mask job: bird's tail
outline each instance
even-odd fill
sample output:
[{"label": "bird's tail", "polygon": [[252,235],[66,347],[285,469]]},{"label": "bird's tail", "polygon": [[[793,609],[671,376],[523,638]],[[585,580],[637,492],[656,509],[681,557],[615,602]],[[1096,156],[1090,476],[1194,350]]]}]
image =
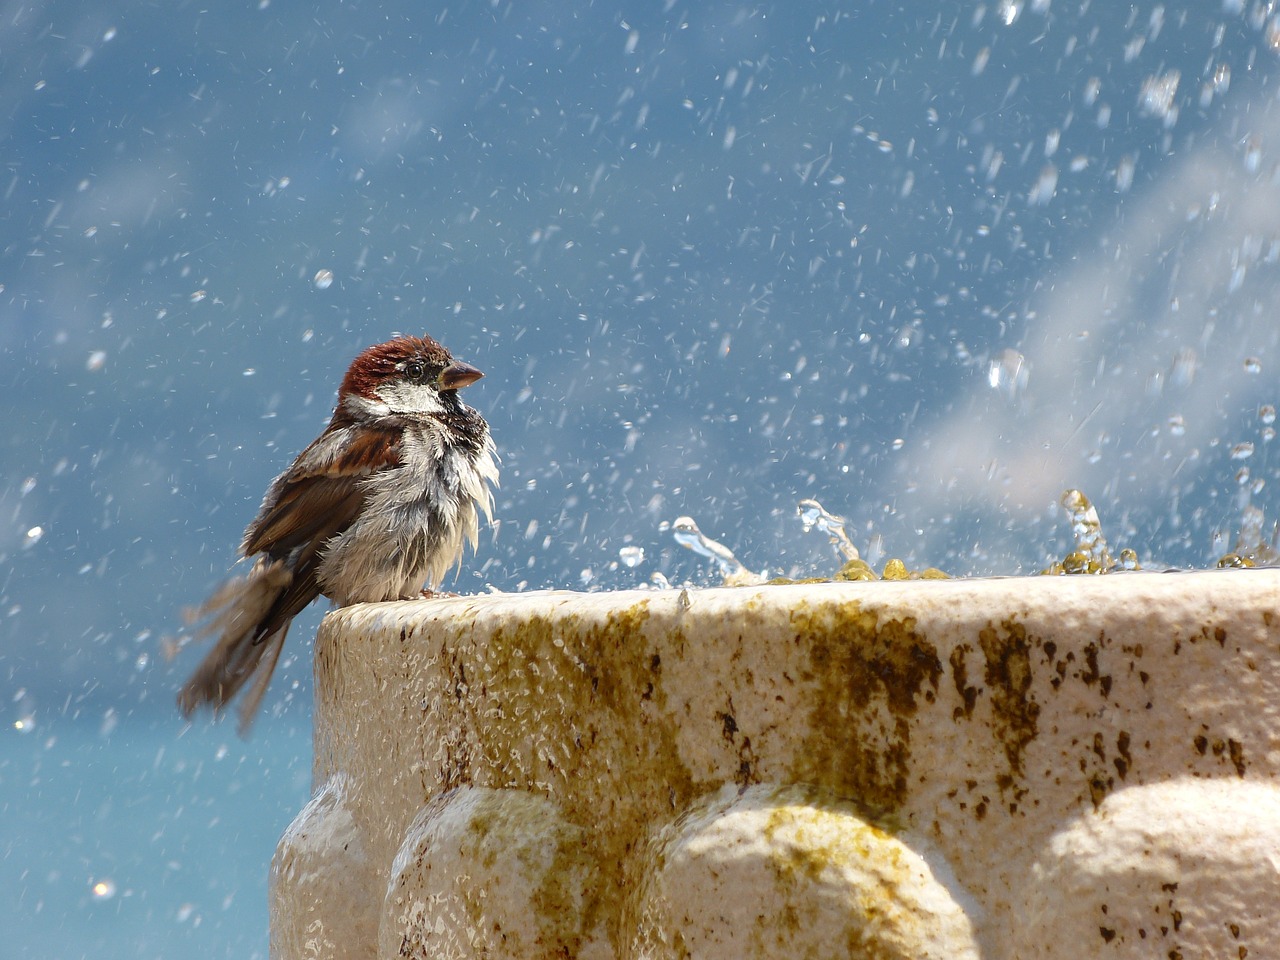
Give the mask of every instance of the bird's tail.
[{"label": "bird's tail", "polygon": [[196,632],[197,637],[217,637],[216,644],[180,690],[176,701],[184,716],[189,718],[198,710],[207,706],[218,715],[250,679],[252,683],[239,708],[238,732],[243,736],[248,733],[277,663],[292,617],[281,619],[278,615],[280,599],[293,583],[294,575],[282,560],[270,561],[264,558],[258,561],[247,576],[228,581],[203,604],[187,613],[191,622],[205,621]]}]

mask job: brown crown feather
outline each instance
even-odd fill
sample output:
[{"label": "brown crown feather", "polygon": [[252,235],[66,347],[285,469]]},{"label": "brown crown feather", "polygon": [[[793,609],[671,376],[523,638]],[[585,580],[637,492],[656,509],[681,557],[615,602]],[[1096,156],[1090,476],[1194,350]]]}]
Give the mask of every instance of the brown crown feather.
[{"label": "brown crown feather", "polygon": [[352,394],[371,398],[375,388],[396,374],[396,366],[416,357],[429,365],[445,367],[454,359],[449,351],[430,336],[419,337],[406,335],[367,348],[354,360],[343,380],[339,390],[339,398]]}]

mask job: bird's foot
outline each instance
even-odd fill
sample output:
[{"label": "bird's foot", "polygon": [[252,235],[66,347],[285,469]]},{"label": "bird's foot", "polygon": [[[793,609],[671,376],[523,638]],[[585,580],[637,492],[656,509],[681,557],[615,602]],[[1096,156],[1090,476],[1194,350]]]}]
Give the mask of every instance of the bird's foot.
[{"label": "bird's foot", "polygon": [[425,599],[446,598],[456,598],[460,594],[444,591],[435,591],[425,588],[420,591],[421,598]]}]

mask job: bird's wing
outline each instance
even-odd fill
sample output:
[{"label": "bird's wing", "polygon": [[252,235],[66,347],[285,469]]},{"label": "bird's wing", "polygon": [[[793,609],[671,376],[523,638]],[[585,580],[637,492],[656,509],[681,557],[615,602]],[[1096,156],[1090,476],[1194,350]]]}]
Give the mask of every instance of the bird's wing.
[{"label": "bird's wing", "polygon": [[331,537],[347,529],[358,515],[366,495],[365,485],[359,479],[400,466],[400,429],[367,426],[360,430],[349,429],[323,435],[301,453],[292,466],[273,483],[257,516],[246,532],[242,547],[245,557],[264,552],[273,557],[282,557],[297,548],[305,546],[304,553],[314,553]]},{"label": "bird's wing", "polygon": [[245,556],[263,553],[274,560],[284,560],[293,577],[290,583],[277,597],[253,632],[253,644],[259,644],[281,630],[322,592],[317,576],[327,543],[351,526],[359,515],[368,493],[364,479],[378,472],[400,467],[400,429],[366,426],[361,429],[347,428],[324,434],[300,454],[292,466],[273,483],[256,518],[247,531],[242,549]]}]

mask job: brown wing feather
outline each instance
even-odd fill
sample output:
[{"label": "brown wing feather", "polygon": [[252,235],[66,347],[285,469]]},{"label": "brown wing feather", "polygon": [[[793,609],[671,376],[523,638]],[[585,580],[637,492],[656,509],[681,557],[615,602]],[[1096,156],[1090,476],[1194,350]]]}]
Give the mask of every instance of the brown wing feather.
[{"label": "brown wing feather", "polygon": [[327,523],[314,529],[312,538],[305,542],[291,566],[293,575],[292,581],[279,596],[259,625],[255,642],[260,642],[284,626],[322,593],[317,577],[320,563],[324,557],[324,548],[330,539],[350,526],[361,507],[365,495],[362,489],[348,487],[348,497],[335,501],[326,518]]},{"label": "brown wing feather", "polygon": [[[244,550],[246,557],[265,552],[273,556],[283,556],[295,548],[344,529],[354,521],[365,495],[360,486],[354,486],[349,478],[308,477],[288,485],[269,510],[250,530],[253,539],[246,539]],[[335,518],[340,524],[335,527]]]},{"label": "brown wing feather", "polygon": [[[247,530],[241,549],[246,557],[264,551],[273,556],[281,556],[294,548],[321,537],[325,539],[344,529],[353,522],[363,501],[363,493],[353,497],[351,479],[400,465],[399,431],[388,429],[345,433],[336,445],[323,436],[300,454],[294,464],[272,486],[258,516]],[[333,525],[335,512],[343,522]]]},{"label": "brown wing feather", "polygon": [[195,613],[197,619],[209,619],[199,633],[218,636],[218,642],[181,690],[177,702],[187,717],[203,705],[219,711],[250,681],[250,691],[241,709],[240,734],[246,734],[276,665],[291,620],[321,593],[317,576],[327,543],[354,523],[368,494],[358,478],[400,466],[399,431],[393,427],[355,430],[343,428],[337,415],[338,429],[324,432],[272,485],[255,520],[247,529],[241,551],[247,557],[262,555],[247,576],[229,582]]}]

